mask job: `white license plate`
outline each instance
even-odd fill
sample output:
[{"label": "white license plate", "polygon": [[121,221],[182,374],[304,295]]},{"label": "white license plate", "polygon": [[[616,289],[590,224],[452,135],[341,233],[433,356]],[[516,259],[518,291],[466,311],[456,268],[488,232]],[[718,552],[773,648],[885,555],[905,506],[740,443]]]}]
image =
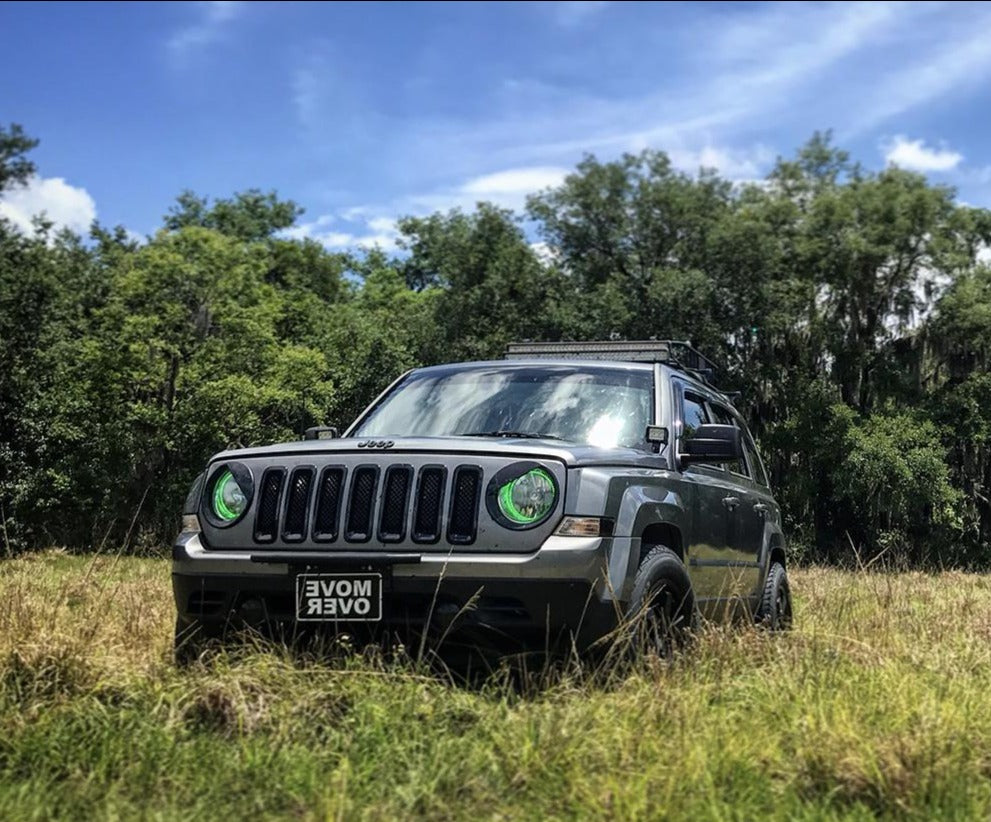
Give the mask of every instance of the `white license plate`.
[{"label": "white license plate", "polygon": [[377,573],[335,574],[313,573],[296,576],[296,618],[302,622],[369,622],[382,620],[382,575]]}]

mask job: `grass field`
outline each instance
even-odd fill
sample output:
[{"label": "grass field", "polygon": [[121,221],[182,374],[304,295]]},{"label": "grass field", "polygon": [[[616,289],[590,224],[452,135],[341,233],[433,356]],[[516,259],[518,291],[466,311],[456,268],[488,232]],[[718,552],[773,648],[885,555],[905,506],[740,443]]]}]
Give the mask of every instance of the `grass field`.
[{"label": "grass field", "polygon": [[0,819],[386,819],[420,816],[439,819],[656,818],[715,819],[794,818],[987,818],[991,813],[991,576],[851,573],[817,569],[793,572],[797,629],[787,637],[766,637],[750,629],[708,629],[693,649],[670,662],[648,661],[631,671],[569,672],[521,690],[497,679],[482,688],[466,689],[406,665],[356,658],[332,666],[272,652],[247,653],[178,672],[170,662],[172,611],[168,564],[166,560],[81,558],[53,553],[0,562]]}]

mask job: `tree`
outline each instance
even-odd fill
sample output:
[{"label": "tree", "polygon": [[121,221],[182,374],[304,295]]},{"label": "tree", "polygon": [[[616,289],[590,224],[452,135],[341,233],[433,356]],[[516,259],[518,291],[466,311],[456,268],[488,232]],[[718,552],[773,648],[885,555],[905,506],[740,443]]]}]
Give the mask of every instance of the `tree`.
[{"label": "tree", "polygon": [[25,185],[36,170],[35,164],[26,158],[26,154],[40,144],[38,140],[27,136],[20,125],[12,123],[8,130],[0,125],[0,193],[13,187]]},{"label": "tree", "polygon": [[216,199],[211,207],[208,198],[198,196],[188,190],[179,195],[176,203],[164,218],[164,227],[172,232],[188,226],[196,226],[214,229],[224,234],[249,242],[268,239],[276,233],[293,225],[296,219],[303,213],[303,209],[291,200],[279,200],[274,190],[265,194],[256,188],[234,194],[233,199]]},{"label": "tree", "polygon": [[932,417],[944,426],[945,441],[950,451],[950,464],[956,484],[964,493],[969,511],[969,522],[976,544],[991,544],[991,267],[983,265],[964,273],[953,282],[938,302],[925,334],[927,402]]},{"label": "tree", "polygon": [[457,210],[424,218],[405,218],[398,223],[410,256],[403,265],[406,282],[426,283],[438,290],[433,321],[438,331],[434,356],[441,359],[481,359],[500,356],[510,340],[542,336],[554,338],[558,332],[553,326],[553,312],[548,310],[555,279],[547,275],[518,222],[510,212],[482,202],[472,215]]}]

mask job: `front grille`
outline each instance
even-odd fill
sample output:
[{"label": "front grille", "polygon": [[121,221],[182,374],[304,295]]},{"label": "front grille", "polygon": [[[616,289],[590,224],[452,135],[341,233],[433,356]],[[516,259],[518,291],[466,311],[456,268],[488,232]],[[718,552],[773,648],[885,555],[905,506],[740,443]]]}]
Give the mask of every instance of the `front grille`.
[{"label": "front grille", "polygon": [[452,545],[472,545],[478,539],[483,470],[477,465],[459,465],[451,471],[441,465],[426,465],[416,468],[408,464],[346,466],[338,464],[315,468],[311,465],[267,468],[259,482],[254,525],[255,543],[340,545],[368,543],[374,539],[383,544],[398,544],[408,540],[419,545],[434,545],[444,538]]},{"label": "front grille", "polygon": [[430,544],[438,542],[441,534],[441,516],[447,472],[443,466],[424,466],[419,472],[413,521],[412,539],[415,543]]},{"label": "front grille", "polygon": [[348,509],[346,521],[345,539],[350,542],[366,542],[371,538],[372,528],[372,518],[378,479],[378,468],[374,466],[359,466],[354,473],[348,503]]},{"label": "front grille", "polygon": [[447,536],[449,543],[463,545],[471,544],[475,540],[477,531],[478,507],[481,485],[482,470],[475,466],[460,466],[454,471],[453,487]]},{"label": "front grille", "polygon": [[303,541],[307,531],[307,519],[314,469],[309,467],[301,467],[293,470],[289,481],[286,508],[284,519],[282,537],[284,542],[290,543]]},{"label": "front grille", "polygon": [[285,470],[281,468],[272,468],[266,470],[262,478],[259,503],[257,512],[254,537],[256,542],[263,543],[273,542],[278,532],[278,517],[280,501],[285,474]]},{"label": "front grille", "polygon": [[412,475],[412,467],[407,465],[395,465],[389,467],[386,472],[383,491],[379,527],[379,539],[383,542],[401,542],[405,536],[409,494]]},{"label": "front grille", "polygon": [[317,494],[316,512],[313,530],[313,539],[317,542],[331,542],[337,539],[339,529],[341,505],[343,498],[343,490],[346,471],[343,466],[329,466],[322,471]]}]

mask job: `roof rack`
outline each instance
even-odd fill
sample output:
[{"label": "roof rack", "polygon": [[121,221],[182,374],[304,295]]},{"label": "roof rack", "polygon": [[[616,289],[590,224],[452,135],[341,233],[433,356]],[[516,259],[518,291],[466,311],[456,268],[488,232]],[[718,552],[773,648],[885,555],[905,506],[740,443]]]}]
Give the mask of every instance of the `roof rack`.
[{"label": "roof rack", "polygon": [[507,348],[506,359],[550,358],[559,359],[589,359],[657,363],[663,363],[689,373],[712,387],[717,368],[715,364],[686,341],[663,340],[630,341],[620,340],[609,341],[563,342],[528,342],[510,343]]}]

